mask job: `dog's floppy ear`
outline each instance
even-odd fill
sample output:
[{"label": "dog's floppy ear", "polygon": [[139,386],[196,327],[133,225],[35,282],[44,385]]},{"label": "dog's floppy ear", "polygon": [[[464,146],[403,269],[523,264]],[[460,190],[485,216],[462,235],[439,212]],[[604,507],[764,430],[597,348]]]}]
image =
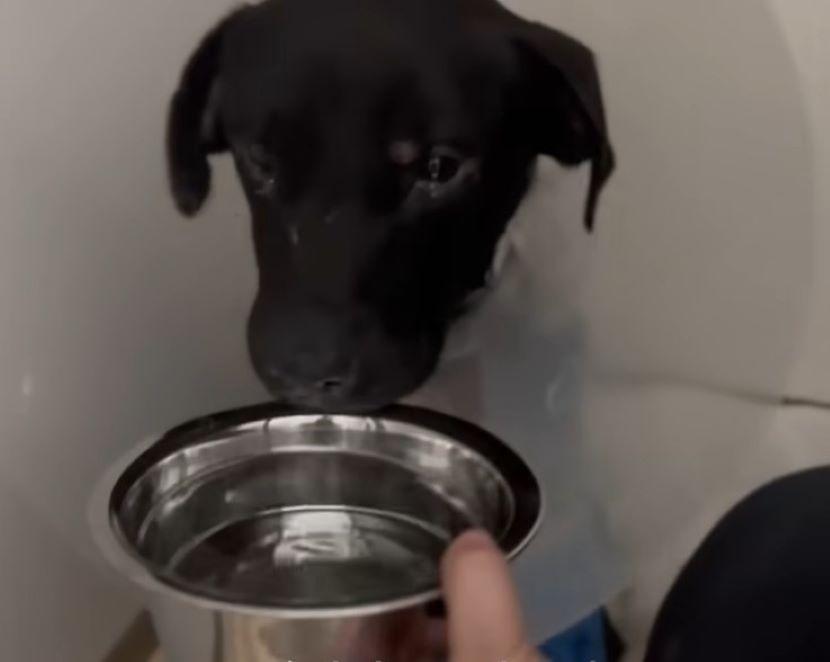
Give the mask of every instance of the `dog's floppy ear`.
[{"label": "dog's floppy ear", "polygon": [[519,51],[525,101],[524,108],[531,116],[524,118],[540,153],[545,154],[568,166],[591,161],[591,175],[585,214],[585,226],[590,231],[593,227],[599,194],[615,168],[615,158],[608,134],[599,77],[593,54],[586,46],[565,34],[546,26],[513,17],[510,33]]},{"label": "dog's floppy ear", "polygon": [[224,33],[232,21],[238,16],[241,10],[226,17],[206,35],[188,60],[170,104],[167,127],[167,156],[169,183],[176,206],[183,215],[192,216],[199,211],[207,198],[210,188],[211,172],[208,156],[213,153],[225,151],[228,147],[217,113],[219,82],[218,77]]}]

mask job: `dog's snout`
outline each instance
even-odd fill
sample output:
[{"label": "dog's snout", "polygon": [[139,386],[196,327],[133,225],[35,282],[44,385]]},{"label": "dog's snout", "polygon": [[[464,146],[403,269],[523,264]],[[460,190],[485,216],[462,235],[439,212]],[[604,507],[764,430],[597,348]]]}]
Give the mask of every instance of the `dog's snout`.
[{"label": "dog's snout", "polygon": [[254,367],[263,384],[278,401],[303,408],[324,411],[369,411],[386,405],[415,390],[432,371],[435,358],[440,354],[440,339],[414,334],[403,340],[391,336],[383,321],[372,308],[360,305],[319,304],[264,296],[260,293],[253,308],[249,324],[249,347]]},{"label": "dog's snout", "polygon": [[321,306],[255,306],[250,325],[250,347],[254,364],[266,384],[277,394],[293,401],[311,401],[341,397],[349,392],[356,379],[355,347],[360,343],[359,328],[352,316],[333,308]]}]

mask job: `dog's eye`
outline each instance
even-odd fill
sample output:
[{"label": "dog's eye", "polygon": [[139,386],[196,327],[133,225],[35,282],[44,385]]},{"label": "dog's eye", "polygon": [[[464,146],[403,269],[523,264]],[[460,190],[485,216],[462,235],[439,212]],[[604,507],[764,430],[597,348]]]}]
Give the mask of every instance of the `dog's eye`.
[{"label": "dog's eye", "polygon": [[428,181],[432,184],[445,184],[451,181],[459,172],[461,168],[462,162],[461,158],[453,153],[436,151],[431,154],[427,163],[427,171]]},{"label": "dog's eye", "polygon": [[440,146],[432,149],[422,161],[419,170],[419,188],[424,189],[432,197],[438,197],[455,189],[457,184],[465,180],[467,175],[475,170],[474,162],[466,158],[457,150],[447,146]]}]

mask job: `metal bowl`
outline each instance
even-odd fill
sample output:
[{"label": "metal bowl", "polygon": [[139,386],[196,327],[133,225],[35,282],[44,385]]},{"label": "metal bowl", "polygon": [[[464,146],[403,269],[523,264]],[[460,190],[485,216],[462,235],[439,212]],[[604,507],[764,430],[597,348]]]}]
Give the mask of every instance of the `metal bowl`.
[{"label": "metal bowl", "polygon": [[[285,620],[329,620],[331,624],[423,606],[439,595],[439,561],[452,538],[474,526],[488,530],[511,558],[529,542],[541,518],[542,500],[538,482],[524,462],[497,438],[468,423],[423,409],[396,406],[373,416],[298,414],[271,404],[209,417],[175,428],[118,469],[108,491],[104,549],[125,573],[152,591],[237,620],[240,614],[282,623],[277,639],[286,646]],[[335,644],[322,650],[348,658]]]},{"label": "metal bowl", "polygon": [[512,556],[528,542],[540,518],[541,498],[538,483],[526,465],[507,446],[475,426],[435,413],[409,407],[394,407],[376,416],[325,416],[293,413],[270,405],[201,419],[173,430],[134,460],[118,479],[110,499],[111,524],[126,554],[168,587],[210,600],[307,616],[309,611],[381,609],[431,599],[437,590],[438,562],[449,541],[468,528],[480,527],[489,531]]}]

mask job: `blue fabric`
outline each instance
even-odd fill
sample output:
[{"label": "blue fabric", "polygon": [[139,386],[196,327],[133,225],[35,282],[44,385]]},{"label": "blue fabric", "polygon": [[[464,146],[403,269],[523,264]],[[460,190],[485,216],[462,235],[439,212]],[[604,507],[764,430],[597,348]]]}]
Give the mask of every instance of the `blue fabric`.
[{"label": "blue fabric", "polygon": [[605,632],[602,612],[598,611],[588,618],[580,622],[568,630],[554,637],[543,644],[540,648],[543,655],[555,662],[607,662],[605,647]]}]

